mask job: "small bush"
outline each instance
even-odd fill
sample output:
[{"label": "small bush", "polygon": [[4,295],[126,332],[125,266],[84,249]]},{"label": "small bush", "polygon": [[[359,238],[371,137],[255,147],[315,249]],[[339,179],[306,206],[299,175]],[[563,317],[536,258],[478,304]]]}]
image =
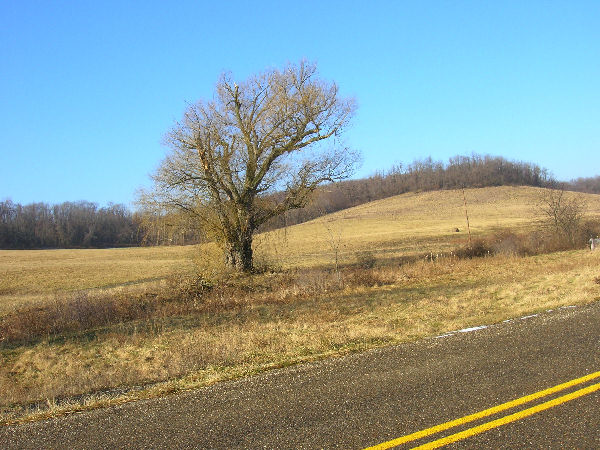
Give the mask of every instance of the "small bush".
[{"label": "small bush", "polygon": [[200,275],[179,275],[172,275],[166,279],[167,289],[167,295],[175,295],[180,300],[197,300],[203,296],[214,287],[214,283]]},{"label": "small bush", "polygon": [[0,343],[30,342],[46,336],[52,336],[64,333],[77,332],[113,323],[147,317],[149,313],[148,303],[117,296],[92,296],[84,292],[78,292],[66,297],[58,297],[51,303],[43,307],[30,307],[15,312],[2,318],[0,322]]},{"label": "small bush", "polygon": [[454,253],[458,258],[465,259],[470,259],[472,258],[489,256],[494,254],[494,250],[492,246],[486,241],[481,239],[476,239],[471,245],[467,245],[456,250]]},{"label": "small bush", "polygon": [[525,256],[538,253],[540,237],[536,233],[524,234],[517,234],[511,231],[504,231],[497,234],[490,239],[494,254]]},{"label": "small bush", "polygon": [[460,258],[471,258],[495,255],[505,255],[528,256],[575,249],[581,249],[588,245],[589,238],[600,233],[600,224],[594,221],[583,222],[577,233],[577,239],[573,240],[564,234],[558,234],[547,229],[534,230],[528,233],[518,234],[508,230],[502,231],[492,236],[474,241],[470,247],[466,245],[454,251],[455,255]]},{"label": "small bush", "polygon": [[262,257],[255,258],[253,264],[253,268],[252,272],[255,274],[261,274],[276,273],[281,271],[281,265],[273,260],[265,258],[264,256],[260,256]]},{"label": "small bush", "polygon": [[596,220],[588,220],[583,222],[580,228],[578,238],[579,241],[586,245],[589,245],[589,238],[598,238],[600,235],[600,221]]},{"label": "small bush", "polygon": [[362,252],[356,252],[357,267],[364,269],[370,269],[374,267],[376,262],[376,259],[372,251],[366,251]]},{"label": "small bush", "polygon": [[358,268],[356,269],[352,269],[345,271],[345,275],[344,279],[346,287],[368,287],[388,285],[396,282],[397,276],[395,271],[390,271]]}]

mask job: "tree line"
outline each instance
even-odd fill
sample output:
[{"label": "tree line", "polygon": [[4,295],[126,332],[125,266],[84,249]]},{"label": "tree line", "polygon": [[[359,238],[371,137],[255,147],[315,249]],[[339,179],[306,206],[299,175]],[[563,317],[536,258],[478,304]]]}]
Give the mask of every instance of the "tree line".
[{"label": "tree line", "polygon": [[56,248],[97,248],[139,245],[141,243],[139,225],[134,216],[124,205],[110,205],[99,209],[98,204],[84,201],[63,203],[55,205],[49,205],[45,203],[35,203],[23,205],[7,200],[0,203],[0,248],[7,249]]},{"label": "tree line", "polygon": [[580,192],[596,194],[600,194],[600,176],[594,176],[596,177],[578,178],[571,181],[568,185],[568,189]]},{"label": "tree line", "polygon": [[[150,245],[185,245],[206,241],[204,233],[195,223],[184,216],[159,210],[143,209],[133,212],[123,205],[112,205],[101,207],[94,203],[84,201],[63,203],[56,205],[41,203],[21,205],[8,200],[0,203],[0,249],[62,248],[97,248]],[[561,187],[567,190],[600,194],[600,176],[577,179],[567,183],[559,183],[544,169],[534,164],[507,160],[503,157],[473,155],[453,157],[446,163],[428,158],[407,164],[397,164],[385,172],[377,173],[367,178],[337,182],[319,187],[311,203],[304,208],[292,210],[262,226],[261,232],[308,221],[323,215],[371,201],[409,192],[508,185],[523,185],[539,187]],[[271,198],[276,201],[281,194],[275,193]]]},{"label": "tree line", "polygon": [[123,204],[113,204],[103,207],[89,201],[65,202],[54,205],[43,203],[34,203],[23,205],[6,200],[0,202],[0,249],[38,249],[61,248],[100,248],[154,245],[185,245],[203,242],[202,232],[180,217],[154,211],[132,211]]}]

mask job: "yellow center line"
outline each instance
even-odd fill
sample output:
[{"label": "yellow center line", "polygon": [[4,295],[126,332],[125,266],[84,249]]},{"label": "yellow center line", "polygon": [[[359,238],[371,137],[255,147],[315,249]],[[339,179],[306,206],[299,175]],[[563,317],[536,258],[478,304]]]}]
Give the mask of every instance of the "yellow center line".
[{"label": "yellow center line", "polygon": [[409,442],[458,426],[486,417],[549,395],[574,386],[600,377],[600,371],[593,373],[537,392],[476,413],[429,428],[392,440],[370,447],[364,450],[382,450],[387,449]]},{"label": "yellow center line", "polygon": [[483,424],[417,447],[414,449],[435,449],[489,430],[524,418],[572,400],[594,392],[600,390],[600,383],[598,383],[562,396],[557,398],[521,411]]}]

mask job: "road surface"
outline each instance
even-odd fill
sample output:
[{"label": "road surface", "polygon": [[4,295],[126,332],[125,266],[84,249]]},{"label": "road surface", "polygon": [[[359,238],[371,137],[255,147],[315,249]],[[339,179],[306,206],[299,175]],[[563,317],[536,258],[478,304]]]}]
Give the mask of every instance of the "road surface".
[{"label": "road surface", "polygon": [[[361,449],[382,444],[380,448],[392,446],[394,440],[438,425],[459,422],[458,426],[404,443],[403,449],[467,433],[448,448],[600,448],[600,301],[586,306],[565,308],[480,329],[466,330],[445,336],[289,368],[189,392],[17,426],[0,427],[0,448],[351,448]],[[467,416],[508,404],[507,409],[463,424]],[[544,409],[510,422],[506,417],[537,409]],[[469,431],[498,422],[502,423],[478,434]],[[526,402],[531,393],[540,397]],[[511,406],[515,400],[524,404]]]}]

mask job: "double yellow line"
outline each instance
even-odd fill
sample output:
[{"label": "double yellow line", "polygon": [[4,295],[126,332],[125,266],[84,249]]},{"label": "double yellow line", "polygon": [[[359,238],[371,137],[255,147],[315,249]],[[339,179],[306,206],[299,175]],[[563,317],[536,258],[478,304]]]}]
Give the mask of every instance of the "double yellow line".
[{"label": "double yellow line", "polygon": [[[387,449],[416,440],[501,412],[586,382],[600,377],[599,371],[517,399],[508,402],[482,411],[392,440],[370,447],[364,450],[382,450]],[[425,444],[415,448],[422,449],[434,449],[475,435],[499,426],[507,424],[588,394],[600,390],[600,382],[518,412],[451,435]]]}]

